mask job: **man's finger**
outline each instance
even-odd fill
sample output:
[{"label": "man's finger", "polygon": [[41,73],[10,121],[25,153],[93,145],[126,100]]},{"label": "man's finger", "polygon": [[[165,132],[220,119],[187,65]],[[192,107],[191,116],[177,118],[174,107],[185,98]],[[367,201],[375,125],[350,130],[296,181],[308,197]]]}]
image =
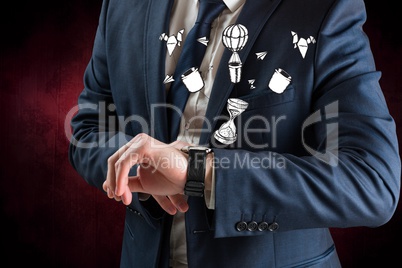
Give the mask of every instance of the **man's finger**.
[{"label": "man's finger", "polygon": [[177,195],[168,196],[168,197],[171,202],[179,211],[184,213],[185,212],[189,209],[189,205],[188,204],[185,196],[181,194],[175,194]]},{"label": "man's finger", "polygon": [[139,176],[131,176],[127,178],[129,179],[128,180],[127,187],[130,192],[140,192],[144,193],[146,192],[142,185],[140,181]]},{"label": "man's finger", "polygon": [[113,156],[108,159],[108,163],[107,174],[105,182],[103,184],[103,188],[107,193],[109,198],[113,198],[115,189],[115,170],[114,166],[115,162]]},{"label": "man's finger", "polygon": [[171,215],[175,215],[177,213],[177,209],[176,208],[170,200],[166,196],[154,195],[153,196],[153,197],[158,203],[161,207],[161,208]]},{"label": "man's finger", "polygon": [[121,197],[122,201],[125,205],[129,205],[132,201],[132,193],[128,187],[127,186],[122,196]]},{"label": "man's finger", "polygon": [[115,164],[116,187],[115,192],[116,195],[120,196],[122,195],[124,191],[124,187],[128,184],[128,175],[131,168],[133,166],[138,163],[138,154],[128,149],[127,151],[123,153],[123,154]]},{"label": "man's finger", "polygon": [[108,197],[113,198],[115,193],[116,181],[115,164],[116,162],[120,157],[129,147],[130,143],[129,143],[123,146],[111,156],[108,159],[107,164],[108,166],[107,170],[107,174],[105,182],[103,184],[103,190],[107,192],[109,188],[110,194],[108,192]]}]

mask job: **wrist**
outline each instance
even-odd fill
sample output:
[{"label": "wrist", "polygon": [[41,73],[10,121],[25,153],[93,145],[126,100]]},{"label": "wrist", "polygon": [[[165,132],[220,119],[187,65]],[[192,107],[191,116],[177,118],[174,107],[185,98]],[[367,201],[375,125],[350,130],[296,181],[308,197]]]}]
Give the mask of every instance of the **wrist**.
[{"label": "wrist", "polygon": [[205,191],[211,191],[212,189],[212,182],[213,166],[214,156],[213,152],[209,154],[207,154],[206,160],[205,179]]},{"label": "wrist", "polygon": [[185,146],[180,150],[188,155],[188,160],[187,175],[186,182],[184,188],[184,194],[190,196],[203,197],[205,189],[205,180],[207,176],[209,185],[207,187],[211,188],[211,179],[212,177],[211,170],[212,165],[207,165],[207,159],[211,163],[212,159],[208,157],[212,151],[211,149],[206,147],[200,146]]}]

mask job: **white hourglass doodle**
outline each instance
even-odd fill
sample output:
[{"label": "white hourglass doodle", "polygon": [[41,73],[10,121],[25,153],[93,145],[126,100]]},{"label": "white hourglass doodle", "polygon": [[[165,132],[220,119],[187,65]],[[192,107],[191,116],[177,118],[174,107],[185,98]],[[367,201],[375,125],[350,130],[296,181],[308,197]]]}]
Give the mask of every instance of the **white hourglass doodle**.
[{"label": "white hourglass doodle", "polygon": [[248,105],[248,103],[240,99],[234,98],[230,98],[229,100],[228,98],[227,109],[229,113],[230,117],[230,119],[226,122],[221,125],[221,126],[214,134],[215,139],[224,144],[231,144],[237,140],[237,138],[236,127],[234,123],[234,119],[247,109]]}]

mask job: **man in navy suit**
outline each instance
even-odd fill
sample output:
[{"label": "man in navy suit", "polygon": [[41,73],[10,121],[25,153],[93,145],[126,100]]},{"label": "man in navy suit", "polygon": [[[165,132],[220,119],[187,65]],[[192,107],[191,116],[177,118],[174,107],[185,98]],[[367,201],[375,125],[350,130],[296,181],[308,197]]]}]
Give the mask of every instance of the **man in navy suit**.
[{"label": "man in navy suit", "polygon": [[[213,20],[210,36],[199,36],[198,41],[206,50],[201,63],[178,75],[180,53],[185,49],[187,37],[196,19],[199,5],[197,0],[104,0],[91,58],[84,76],[85,87],[78,99],[80,109],[72,120],[73,136],[69,150],[71,163],[84,179],[127,207],[121,262],[121,267],[263,267],[341,267],[329,229],[330,227],[381,226],[392,217],[399,199],[401,167],[394,121],[389,112],[379,84],[380,73],[376,70],[368,39],[362,29],[366,16],[363,0],[263,0],[259,1],[243,0],[223,1],[225,6]],[[184,107],[177,107],[168,97],[181,82],[187,87]]]}]

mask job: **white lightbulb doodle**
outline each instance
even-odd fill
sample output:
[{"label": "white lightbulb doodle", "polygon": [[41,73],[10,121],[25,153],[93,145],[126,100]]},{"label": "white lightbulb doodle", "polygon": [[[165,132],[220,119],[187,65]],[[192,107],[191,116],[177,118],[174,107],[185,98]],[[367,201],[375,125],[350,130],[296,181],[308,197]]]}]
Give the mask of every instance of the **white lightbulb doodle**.
[{"label": "white lightbulb doodle", "polygon": [[240,24],[233,24],[225,28],[222,35],[222,41],[224,46],[233,52],[233,53],[228,63],[229,67],[230,77],[232,83],[236,83],[240,82],[241,77],[241,73],[242,63],[240,58],[238,52],[242,50],[246,44],[248,40],[248,31],[246,27]]}]

